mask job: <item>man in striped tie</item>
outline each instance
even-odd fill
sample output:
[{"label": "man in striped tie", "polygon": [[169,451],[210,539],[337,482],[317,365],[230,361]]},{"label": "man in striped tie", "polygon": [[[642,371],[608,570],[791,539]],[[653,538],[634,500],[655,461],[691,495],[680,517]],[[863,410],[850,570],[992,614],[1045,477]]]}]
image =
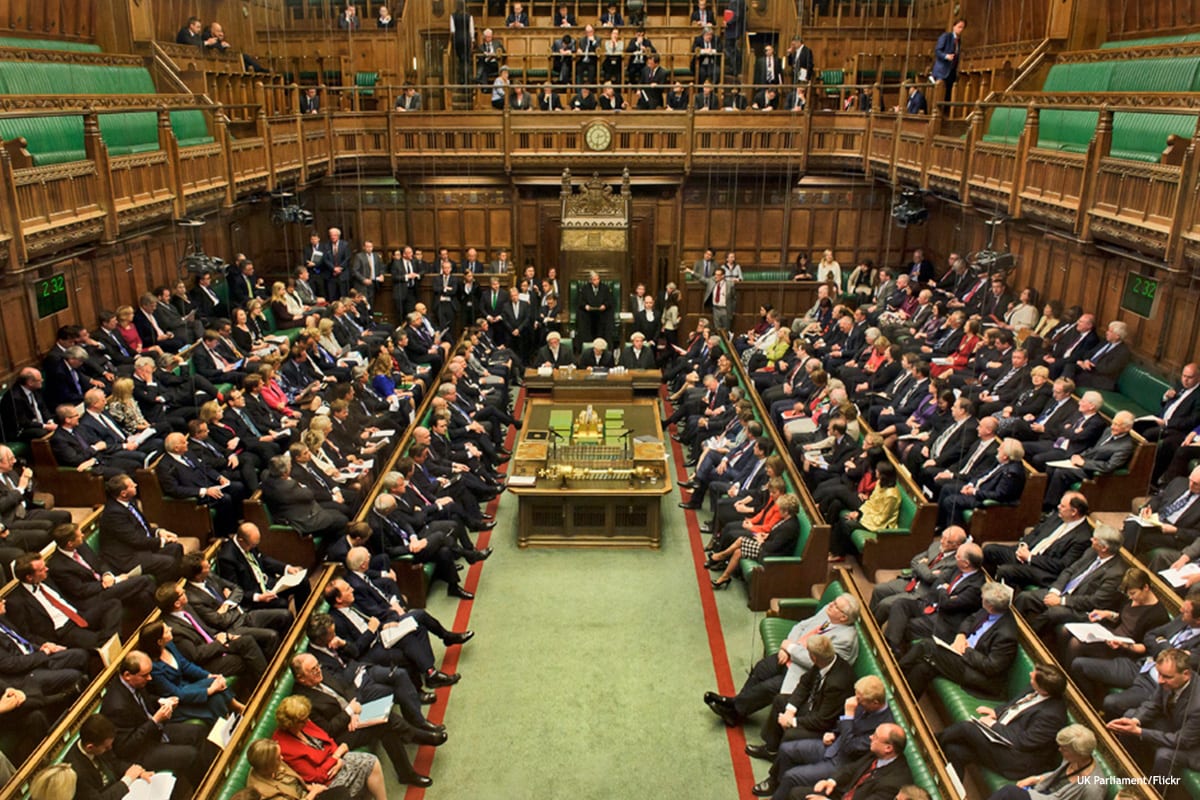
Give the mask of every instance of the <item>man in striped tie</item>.
[{"label": "man in striped tie", "polygon": [[891,798],[904,786],[912,782],[912,776],[904,755],[906,744],[906,734],[898,724],[885,723],[878,726],[870,738],[870,752],[859,759],[838,769],[831,778],[820,781],[806,791],[793,792],[791,796],[807,797],[822,796],[843,800],[852,800],[856,797]]}]

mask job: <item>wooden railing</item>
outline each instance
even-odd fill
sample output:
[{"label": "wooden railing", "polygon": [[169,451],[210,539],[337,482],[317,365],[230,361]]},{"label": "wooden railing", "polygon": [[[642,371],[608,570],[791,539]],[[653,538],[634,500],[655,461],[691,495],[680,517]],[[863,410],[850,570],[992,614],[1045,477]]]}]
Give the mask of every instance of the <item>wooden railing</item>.
[{"label": "wooden railing", "polygon": [[[930,116],[911,116],[890,111],[846,112],[817,108],[824,99],[832,106],[864,87],[877,97],[901,94],[901,87],[810,86],[811,104],[802,112],[653,111],[541,113],[486,109],[467,112],[394,112],[392,104],[401,87],[382,85],[375,88],[376,110],[298,116],[277,104],[297,102],[299,87],[259,86],[254,101],[230,106],[205,104],[188,95],[154,95],[145,97],[0,98],[0,117],[78,116],[84,120],[84,159],[74,162],[33,168],[17,143],[7,143],[0,161],[0,179],[11,206],[0,227],[17,259],[33,258],[54,248],[107,238],[157,219],[182,216],[280,186],[301,186],[340,170],[392,175],[410,162],[456,174],[469,163],[474,174],[625,168],[649,173],[748,168],[773,173],[856,173],[937,192],[944,197],[1048,224],[1084,240],[1106,240],[1169,263],[1182,256],[1200,259],[1200,203],[1196,202],[1199,159],[1184,139],[1166,165],[1112,157],[1112,115],[1131,111],[1177,115],[1191,110],[1180,96],[1009,94],[1003,101],[973,104],[968,120],[946,119],[936,103]],[[131,155],[110,155],[101,140],[98,121],[105,114],[133,110],[158,113],[160,149]],[[1041,112],[1047,109],[1098,110],[1099,125],[1083,153],[1036,147]],[[213,144],[178,148],[168,111],[200,108],[209,119]],[[984,142],[991,114],[1014,107],[1029,112],[1016,143]],[[591,150],[585,132],[597,123],[609,128],[611,145]],[[351,89],[322,86],[322,108],[337,107]],[[441,91],[441,85],[420,87],[423,93]]]}]

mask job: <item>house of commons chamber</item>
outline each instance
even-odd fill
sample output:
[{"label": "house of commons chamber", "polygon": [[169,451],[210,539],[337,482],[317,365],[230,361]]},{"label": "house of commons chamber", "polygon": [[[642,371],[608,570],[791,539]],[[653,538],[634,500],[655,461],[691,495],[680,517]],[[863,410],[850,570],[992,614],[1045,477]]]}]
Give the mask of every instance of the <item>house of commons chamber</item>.
[{"label": "house of commons chamber", "polygon": [[0,800],[385,800],[608,800],[626,797],[805,800],[1187,800],[1200,788],[1200,0],[0,0]]}]

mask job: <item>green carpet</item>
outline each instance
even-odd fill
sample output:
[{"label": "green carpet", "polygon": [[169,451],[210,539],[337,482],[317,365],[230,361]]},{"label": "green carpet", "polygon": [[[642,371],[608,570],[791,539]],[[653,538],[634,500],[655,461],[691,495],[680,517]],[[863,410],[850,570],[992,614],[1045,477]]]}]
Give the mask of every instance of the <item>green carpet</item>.
[{"label": "green carpet", "polygon": [[[450,740],[437,750],[430,772],[435,785],[423,793],[430,800],[471,797],[481,800],[534,797],[541,800],[632,797],[729,798],[737,793],[726,730],[702,702],[703,691],[718,688],[702,606],[695,570],[683,512],[677,509],[678,492],[664,498],[664,548],[596,550],[518,549],[515,543],[516,498],[504,494],[490,542],[497,552],[483,565],[469,622],[477,637],[464,647],[457,666],[464,678],[451,692],[445,717]],[[756,616],[745,607],[745,592],[740,583],[717,595],[736,685],[757,655]],[[428,608],[446,624],[452,623],[459,606],[436,584]]]}]

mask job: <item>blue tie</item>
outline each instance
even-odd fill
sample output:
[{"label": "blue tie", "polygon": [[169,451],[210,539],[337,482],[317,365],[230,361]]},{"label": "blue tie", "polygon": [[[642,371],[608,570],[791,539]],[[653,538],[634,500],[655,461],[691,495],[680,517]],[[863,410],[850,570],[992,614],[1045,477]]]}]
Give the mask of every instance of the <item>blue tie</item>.
[{"label": "blue tie", "polygon": [[26,639],[13,629],[9,627],[4,623],[0,623],[0,631],[6,635],[15,642],[24,654],[30,654],[36,649],[31,642]]},{"label": "blue tie", "polygon": [[1194,495],[1190,491],[1183,494],[1164,509],[1159,518],[1170,522],[1173,515],[1181,511],[1194,499]]},{"label": "blue tie", "polygon": [[243,409],[235,409],[242,420],[244,421],[251,432],[256,437],[260,437],[262,434],[244,411]]},{"label": "blue tie", "polygon": [[1070,593],[1082,583],[1093,571],[1100,566],[1101,562],[1098,557],[1086,570],[1068,582],[1064,588],[1062,594],[1066,595]]},{"label": "blue tie", "polygon": [[132,501],[128,506],[129,510],[145,531],[148,537],[153,538],[153,535],[148,527],[144,518],[136,508]]}]

